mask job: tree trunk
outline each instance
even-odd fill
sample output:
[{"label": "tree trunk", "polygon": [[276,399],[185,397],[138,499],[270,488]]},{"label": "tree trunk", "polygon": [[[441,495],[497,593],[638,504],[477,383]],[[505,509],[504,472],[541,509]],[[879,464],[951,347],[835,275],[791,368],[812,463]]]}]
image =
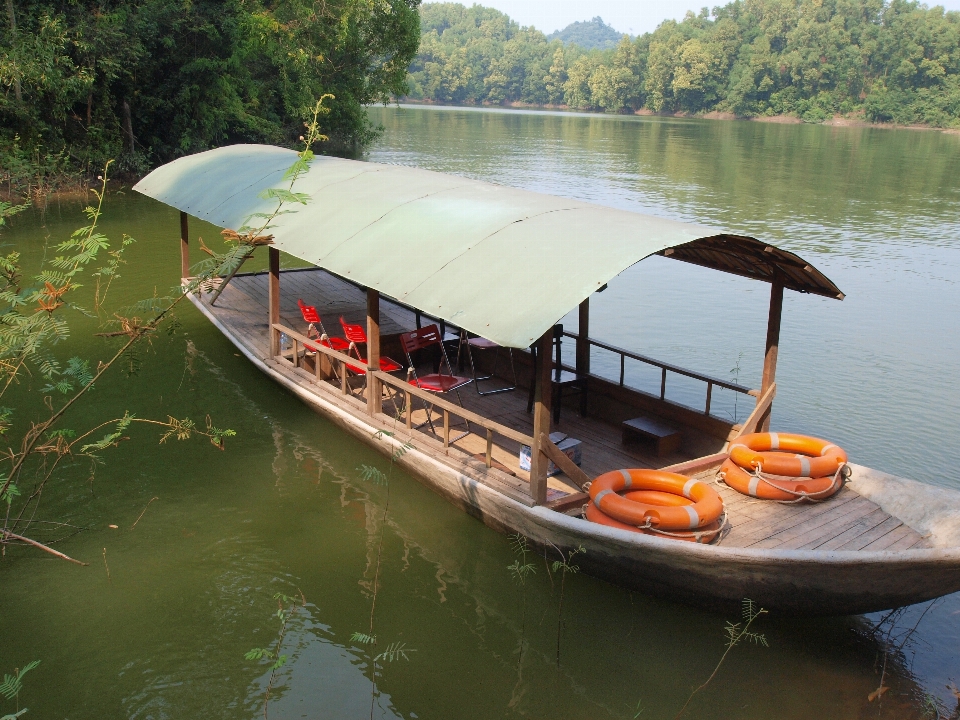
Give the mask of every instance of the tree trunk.
[{"label": "tree trunk", "polygon": [[124,130],[129,142],[129,150],[132,155],[135,149],[135,140],[132,127],[131,112],[130,106],[126,99],[123,102],[123,116]]},{"label": "tree trunk", "polygon": [[[12,45],[16,52],[17,40],[17,30],[16,19],[13,0],[6,0],[6,7],[11,35],[12,41]],[[22,102],[22,95],[19,77],[14,75],[14,91],[16,100],[18,103]]]}]

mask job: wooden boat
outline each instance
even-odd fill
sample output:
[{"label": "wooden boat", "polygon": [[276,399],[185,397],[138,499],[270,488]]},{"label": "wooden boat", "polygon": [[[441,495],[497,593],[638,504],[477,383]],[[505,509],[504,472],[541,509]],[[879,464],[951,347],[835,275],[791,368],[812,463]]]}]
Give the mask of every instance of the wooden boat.
[{"label": "wooden boat", "polygon": [[[703,606],[724,607],[748,597],[769,609],[800,614],[852,614],[906,605],[960,590],[960,494],[851,464],[850,482],[827,502],[786,505],[747,497],[719,485],[731,529],[714,545],[683,542],[601,526],[583,519],[584,484],[601,473],[620,468],[661,468],[712,482],[731,439],[767,428],[773,400],[783,293],[785,289],[842,299],[840,289],[803,258],[752,238],[416,169],[320,157],[295,189],[311,197],[308,205],[274,220],[267,273],[237,273],[213,305],[208,294],[191,294],[192,303],[259,369],[347,432],[389,455],[407,445],[397,462],[451,502],[500,532],[521,533],[550,554],[583,546],[581,569],[617,584]],[[674,366],[598,340],[589,336],[589,297],[625,269],[653,253],[770,283],[771,296],[762,385],[757,390]],[[227,228],[239,228],[253,212],[270,212],[276,203],[260,197],[265,188],[278,187],[296,155],[278,147],[239,145],[182,158],[154,171],[133,188],[181,211],[182,277],[190,279],[188,214]],[[452,348],[462,330],[513,350],[518,389],[484,396],[468,386],[456,397],[433,394],[379,368],[381,356],[403,357],[397,337],[424,324],[437,323]],[[366,365],[356,374],[358,359],[311,341],[296,304],[302,297],[328,321],[366,322],[368,341]],[[575,362],[562,368],[582,387],[578,397],[559,396],[563,411],[554,422],[554,343],[573,345]],[[755,407],[746,421],[736,425],[710,413],[714,388],[755,397]],[[677,374],[705,383],[705,407],[697,410],[666,400],[667,377]],[[625,385],[626,362],[650,364],[662,373],[659,397]],[[591,371],[591,354],[602,351],[620,357],[620,380]],[[579,468],[551,441],[551,430],[581,441],[583,463]],[[638,417],[653,443],[623,443],[623,422]],[[557,320],[579,307],[578,333],[556,329]],[[314,265],[280,272],[280,250]],[[479,371],[494,375],[492,358],[475,358]],[[418,427],[426,418],[428,404],[436,411],[436,427]],[[519,466],[522,446],[529,448],[530,471]],[[471,431],[460,437],[455,427],[466,420]],[[527,348],[552,361],[536,363]],[[563,472],[548,478],[551,460]]]}]

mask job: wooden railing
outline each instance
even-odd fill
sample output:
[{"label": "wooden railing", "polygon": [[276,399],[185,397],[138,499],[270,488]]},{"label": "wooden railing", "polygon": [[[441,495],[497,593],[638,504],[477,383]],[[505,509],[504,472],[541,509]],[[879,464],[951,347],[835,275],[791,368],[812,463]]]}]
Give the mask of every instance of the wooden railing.
[{"label": "wooden railing", "polygon": [[772,383],[758,400],[756,406],[747,419],[738,429],[735,425],[735,434],[732,432],[731,440],[744,435],[756,432],[766,417],[770,410],[777,388],[776,383]]},{"label": "wooden railing", "polygon": [[[320,344],[319,340],[311,339],[296,331],[281,324],[273,324],[270,329],[270,333],[278,335],[285,334],[292,342],[292,353],[289,359],[293,367],[300,367],[300,349],[308,349],[312,352],[318,352],[331,360],[339,369],[340,388],[342,396],[349,394],[348,376],[346,370],[346,366],[361,367],[362,365],[357,358],[333,350]],[[323,382],[321,363],[317,361],[314,368],[315,378],[318,383]],[[281,344],[271,342],[270,347],[277,347]],[[286,359],[285,353],[281,351],[279,358]]]},{"label": "wooden railing", "polygon": [[[466,409],[434,393],[424,390],[401,379],[382,371],[370,372],[376,380],[402,394],[404,399],[402,411],[407,429],[413,430],[413,398],[417,398],[430,405],[442,416],[442,440],[444,449],[450,446],[451,417],[461,419],[476,425],[485,432],[486,440],[485,464],[488,469],[493,465],[493,440],[495,434],[533,448],[535,444],[532,437]],[[285,335],[292,343],[289,359],[284,351],[277,358],[289,361],[293,367],[301,367],[300,349],[307,349],[318,354],[314,364],[315,379],[318,384],[327,384],[324,379],[319,360],[320,355],[326,357],[338,371],[341,393],[346,396],[350,391],[347,379],[348,367],[363,367],[358,359],[321,345],[317,339],[311,339],[282,324],[272,324],[271,332]]]},{"label": "wooden railing", "polygon": [[381,382],[404,395],[403,411],[406,427],[410,430],[413,426],[413,407],[412,398],[416,397],[441,412],[443,421],[443,447],[450,447],[450,418],[455,417],[477,425],[485,431],[486,440],[485,463],[488,468],[492,466],[492,457],[493,439],[495,434],[533,448],[534,444],[532,437],[466,409],[429,391],[424,390],[402,379],[382,371],[375,371],[374,376]]},{"label": "wooden railing", "polygon": [[[588,345],[614,353],[620,356],[619,387],[625,387],[625,375],[626,359],[632,359],[661,369],[660,399],[665,400],[667,373],[670,372],[707,383],[704,415],[710,415],[712,394],[714,386],[755,397],[759,396],[759,391],[736,383],[702,374],[648,357],[592,338],[587,338]],[[579,334],[564,330],[564,335],[578,341]]]}]

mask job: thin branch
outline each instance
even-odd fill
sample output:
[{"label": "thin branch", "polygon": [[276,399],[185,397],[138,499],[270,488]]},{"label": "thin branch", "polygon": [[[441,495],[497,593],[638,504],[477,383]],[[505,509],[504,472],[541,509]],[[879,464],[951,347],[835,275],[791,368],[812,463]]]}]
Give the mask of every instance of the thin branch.
[{"label": "thin branch", "polygon": [[156,497],[153,497],[147,504],[135,522],[131,527],[131,531],[135,528],[140,519],[142,518],[150,504],[154,501],[160,498]]},{"label": "thin branch", "polygon": [[13,533],[7,530],[0,530],[3,536],[4,542],[11,538],[45,551],[57,557],[82,566],[88,566],[88,564],[72,558],[43,544],[33,540]]}]

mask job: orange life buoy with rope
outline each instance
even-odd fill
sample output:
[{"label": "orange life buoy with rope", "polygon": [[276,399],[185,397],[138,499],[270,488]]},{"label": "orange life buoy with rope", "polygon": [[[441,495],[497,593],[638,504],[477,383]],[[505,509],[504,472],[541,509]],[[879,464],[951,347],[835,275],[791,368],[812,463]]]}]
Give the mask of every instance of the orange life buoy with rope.
[{"label": "orange life buoy with rope", "polygon": [[835,475],[847,461],[847,455],[843,449],[825,440],[796,434],[766,432],[749,434],[739,437],[729,446],[729,459],[743,470],[757,470],[773,475],[819,478]]},{"label": "orange life buoy with rope", "polygon": [[[706,483],[677,474],[650,469],[626,469],[606,473],[593,480],[589,492],[592,505],[609,517],[632,527],[647,527],[659,530],[696,530],[719,520],[723,512],[723,503],[718,493]],[[631,494],[637,491],[646,491],[639,501],[617,494],[624,491]],[[677,501],[665,499],[663,495],[678,497]],[[687,499],[690,503],[681,503],[678,499]]]},{"label": "orange life buoy with rope", "polygon": [[642,528],[623,523],[608,516],[600,510],[592,503],[588,503],[585,507],[585,516],[589,521],[606,526],[643,534],[658,535],[680,540],[701,543],[710,543],[717,537],[723,528],[722,520],[717,520],[694,531],[680,532],[673,532],[655,531],[649,528]]},{"label": "orange life buoy with rope", "polygon": [[766,473],[755,471],[751,474],[728,458],[720,468],[719,475],[728,486],[743,494],[762,499],[782,501],[798,501],[802,499],[823,500],[835,494],[843,485],[842,474],[838,471],[832,475],[814,478],[806,477],[770,476]]}]

